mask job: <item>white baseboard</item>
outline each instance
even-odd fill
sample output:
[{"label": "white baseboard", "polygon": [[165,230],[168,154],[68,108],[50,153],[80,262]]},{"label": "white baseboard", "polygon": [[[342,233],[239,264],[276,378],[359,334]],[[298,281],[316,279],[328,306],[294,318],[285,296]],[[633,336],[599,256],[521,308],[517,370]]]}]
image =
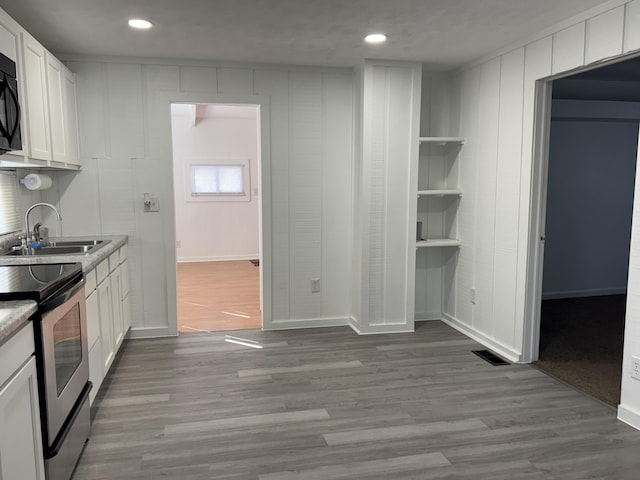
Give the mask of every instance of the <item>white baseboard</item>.
[{"label": "white baseboard", "polygon": [[254,260],[259,258],[258,254],[252,255],[241,255],[219,256],[195,257],[177,257],[177,263],[192,263],[207,262],[230,261],[235,261]]},{"label": "white baseboard", "polygon": [[446,314],[444,314],[442,320],[445,323],[493,351],[497,354],[514,363],[522,363],[521,354],[511,348],[500,343],[495,340],[488,337],[477,330]]},{"label": "white baseboard", "polygon": [[349,325],[349,318],[345,317],[321,317],[319,318],[303,319],[281,320],[272,321],[269,325],[263,325],[263,330],[268,331],[311,328],[345,326]]},{"label": "white baseboard", "polygon": [[414,327],[411,325],[401,324],[393,325],[395,324],[381,325],[370,325],[363,328],[356,320],[352,318],[348,325],[359,335],[387,334],[400,333],[411,333],[415,331]]},{"label": "white baseboard", "polygon": [[640,413],[637,412],[622,405],[618,405],[618,413],[617,418],[621,421],[629,425],[637,430],[640,430]]},{"label": "white baseboard", "polygon": [[441,320],[443,315],[441,311],[437,311],[432,312],[417,312],[415,315],[415,321],[419,322],[420,321],[428,321]]},{"label": "white baseboard", "polygon": [[580,290],[556,292],[550,292],[544,293],[543,291],[542,298],[544,300],[548,300],[570,298],[580,298],[600,296],[626,294],[627,290],[626,286],[622,287],[618,287],[602,289]]},{"label": "white baseboard", "polygon": [[157,337],[168,337],[177,336],[173,333],[171,333],[168,327],[152,327],[136,328],[132,327],[129,331],[127,338],[132,339],[159,338]]}]

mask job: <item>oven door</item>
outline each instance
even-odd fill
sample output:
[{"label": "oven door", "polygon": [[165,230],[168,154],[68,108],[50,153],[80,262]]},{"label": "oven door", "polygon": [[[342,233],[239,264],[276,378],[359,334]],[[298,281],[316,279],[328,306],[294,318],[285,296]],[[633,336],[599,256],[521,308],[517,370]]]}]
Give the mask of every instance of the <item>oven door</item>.
[{"label": "oven door", "polygon": [[47,446],[51,446],[88,382],[89,376],[84,280],[70,289],[52,299],[46,301],[40,305],[41,317],[41,333],[47,430]]}]

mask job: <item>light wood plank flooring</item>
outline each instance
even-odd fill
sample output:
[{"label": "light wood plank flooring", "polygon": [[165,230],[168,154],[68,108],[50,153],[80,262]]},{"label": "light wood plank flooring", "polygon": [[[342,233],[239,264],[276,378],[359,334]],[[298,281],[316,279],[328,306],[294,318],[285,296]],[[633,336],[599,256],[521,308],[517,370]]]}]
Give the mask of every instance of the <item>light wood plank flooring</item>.
[{"label": "light wood plank flooring", "polygon": [[215,262],[179,263],[177,267],[178,289],[178,323],[180,333],[205,332],[261,328],[259,277],[259,269],[249,261],[224,261]]},{"label": "light wood plank flooring", "polygon": [[480,346],[440,322],[421,323],[415,334],[357,336],[348,327],[276,332],[246,331],[232,334],[258,342],[262,350],[224,342],[225,334],[184,335],[174,338],[129,341],[99,402],[92,433],[74,476],[74,480],[170,479],[213,480],[404,480],[413,479],[534,480],[636,479],[640,470],[640,433],[615,419],[615,410],[582,394],[527,365],[493,367],[470,352]]}]

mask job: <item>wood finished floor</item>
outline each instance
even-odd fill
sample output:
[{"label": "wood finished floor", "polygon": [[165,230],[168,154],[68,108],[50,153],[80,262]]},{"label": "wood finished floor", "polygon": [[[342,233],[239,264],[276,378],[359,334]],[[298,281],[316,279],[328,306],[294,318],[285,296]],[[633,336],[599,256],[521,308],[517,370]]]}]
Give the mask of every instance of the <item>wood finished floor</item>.
[{"label": "wood finished floor", "polygon": [[259,273],[260,269],[248,261],[239,261],[179,263],[177,267],[178,311],[178,324],[180,333],[206,332],[246,329],[259,329],[262,325],[260,306]]},{"label": "wood finished floor", "polygon": [[534,480],[637,479],[640,468],[640,432],[616,420],[613,409],[582,394],[528,365],[492,366],[470,353],[479,345],[438,321],[420,324],[415,334],[357,336],[348,327],[275,332],[245,331],[234,334],[261,343],[261,350],[223,342],[225,334],[191,334],[173,338],[129,341],[104,393],[100,395],[92,433],[72,480],[172,479],[279,480],[402,480],[415,479]]}]

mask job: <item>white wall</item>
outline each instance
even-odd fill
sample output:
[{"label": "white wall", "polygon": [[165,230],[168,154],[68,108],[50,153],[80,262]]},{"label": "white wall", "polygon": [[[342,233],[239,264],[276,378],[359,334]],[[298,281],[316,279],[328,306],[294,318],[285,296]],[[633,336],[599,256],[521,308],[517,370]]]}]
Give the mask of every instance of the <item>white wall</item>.
[{"label": "white wall", "polygon": [[565,298],[626,293],[637,149],[638,123],[587,119],[577,120],[554,119],[551,124],[544,262],[543,298]]},{"label": "white wall", "polygon": [[367,61],[361,73],[362,121],[360,136],[361,155],[358,159],[358,214],[355,225],[356,233],[354,250],[359,257],[358,264],[361,268],[354,278],[354,292],[360,303],[354,310],[351,326],[360,333],[382,333],[414,330],[415,233],[419,120],[421,85],[421,69],[419,65],[396,62]]},{"label": "white wall", "polygon": [[[640,0],[630,2],[612,1],[552,28],[527,41],[471,65],[460,72],[460,134],[468,139],[462,151],[461,178],[464,200],[460,206],[460,233],[463,243],[455,281],[459,294],[453,308],[447,311],[447,321],[513,360],[520,360],[525,349],[525,320],[526,294],[536,287],[527,283],[527,259],[540,232],[530,231],[531,188],[536,80],[640,49]],[[635,207],[631,251],[621,406],[618,416],[640,428],[640,382],[630,378],[631,354],[640,354],[640,265],[640,206]],[[476,303],[472,305],[466,292],[471,285],[476,287]]]},{"label": "white wall", "polygon": [[[259,259],[259,221],[258,198],[259,187],[257,106],[253,113],[253,118],[208,116],[198,119],[194,127],[193,117],[172,110],[172,127],[177,255],[178,262],[236,260]],[[213,160],[221,162],[248,160],[250,184],[247,197],[215,199],[208,198],[204,201],[193,201],[190,196],[188,168],[192,162]]]},{"label": "white wall", "polygon": [[[178,65],[174,64],[73,61],[68,66],[77,73],[83,170],[76,174],[58,173],[65,234],[129,234],[133,309],[133,336],[176,334],[175,273],[175,226],[171,153],[170,100],[211,103],[251,103],[263,105],[262,138],[267,150],[262,152],[263,173],[262,192],[271,199],[262,208],[268,210],[271,223],[265,226],[265,242],[269,247],[262,270],[270,287],[263,310],[264,327],[270,329],[347,323],[351,310],[351,262],[353,115],[353,73],[345,70],[329,70]],[[142,200],[145,192],[158,194],[160,203],[160,213],[144,213]],[[321,279],[321,292],[312,294],[310,284],[312,277]]]}]

